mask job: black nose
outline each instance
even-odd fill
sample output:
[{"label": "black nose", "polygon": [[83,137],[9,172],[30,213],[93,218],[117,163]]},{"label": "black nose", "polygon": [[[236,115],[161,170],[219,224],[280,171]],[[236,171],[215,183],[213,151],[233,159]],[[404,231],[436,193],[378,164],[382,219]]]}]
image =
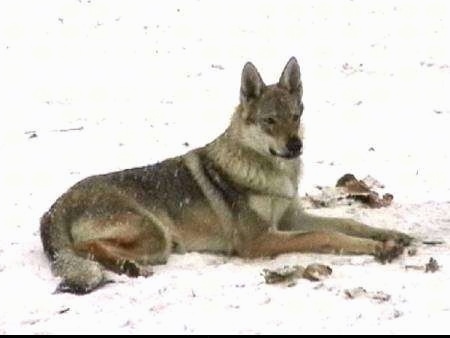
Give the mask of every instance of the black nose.
[{"label": "black nose", "polygon": [[291,137],[288,141],[286,145],[287,149],[292,153],[294,154],[298,154],[301,152],[303,145],[303,144],[301,139],[297,137]]}]

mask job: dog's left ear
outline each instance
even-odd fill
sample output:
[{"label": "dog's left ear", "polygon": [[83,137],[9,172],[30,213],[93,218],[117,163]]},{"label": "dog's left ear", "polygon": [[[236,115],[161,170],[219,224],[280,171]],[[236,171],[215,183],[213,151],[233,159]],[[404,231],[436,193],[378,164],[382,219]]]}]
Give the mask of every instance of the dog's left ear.
[{"label": "dog's left ear", "polygon": [[300,69],[297,61],[295,57],[291,57],[284,69],[282,73],[279,81],[279,85],[287,90],[291,93],[296,93],[301,94],[302,86],[301,80]]}]

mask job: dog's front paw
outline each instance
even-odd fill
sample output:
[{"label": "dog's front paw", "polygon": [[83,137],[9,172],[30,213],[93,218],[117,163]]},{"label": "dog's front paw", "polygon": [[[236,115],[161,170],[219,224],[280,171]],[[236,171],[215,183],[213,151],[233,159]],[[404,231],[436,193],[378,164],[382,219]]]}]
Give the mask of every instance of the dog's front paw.
[{"label": "dog's front paw", "polygon": [[375,254],[375,258],[379,261],[384,264],[387,262],[390,263],[394,259],[402,254],[404,250],[404,245],[403,245],[398,241],[393,239],[389,239],[381,244],[379,248],[377,250]]},{"label": "dog's front paw", "polygon": [[397,243],[405,247],[411,245],[414,239],[413,237],[401,232],[393,231],[392,232],[392,233],[386,241],[393,240]]},{"label": "dog's front paw", "polygon": [[376,235],[374,239],[384,242],[394,241],[398,244],[404,247],[411,245],[411,244],[414,240],[415,239],[411,236],[401,232],[390,230],[388,231],[384,231]]}]

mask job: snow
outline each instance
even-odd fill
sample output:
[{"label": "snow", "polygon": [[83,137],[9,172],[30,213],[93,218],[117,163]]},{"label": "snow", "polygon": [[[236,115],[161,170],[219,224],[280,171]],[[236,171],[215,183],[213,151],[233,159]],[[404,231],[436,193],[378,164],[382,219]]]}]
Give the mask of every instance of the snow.
[{"label": "snow", "polygon": [[[45,0],[41,1],[1,1],[0,6],[0,225],[0,334],[119,333],[196,333],[200,334],[279,333],[449,333],[450,303],[450,175],[450,94],[449,1],[189,1]],[[240,73],[245,61],[254,61],[266,83],[276,82],[286,61],[294,54],[299,60],[304,84],[305,172],[300,194],[312,191],[315,185],[333,185],[342,174],[349,172],[360,178],[370,175],[384,183],[395,199],[389,208],[370,210],[355,206],[309,211],[320,214],[352,217],[372,225],[410,232],[420,239],[445,240],[443,245],[430,246],[419,243],[417,256],[405,255],[391,264],[379,265],[370,257],[292,254],[270,259],[247,260],[196,253],[171,256],[168,264],[155,267],[154,277],[133,279],[110,274],[116,282],[85,296],[53,293],[59,279],[52,275],[41,247],[38,229],[40,215],[70,186],[86,176],[152,163],[207,143],[224,130],[238,101]],[[314,262],[331,265],[334,274],[322,282],[299,281],[294,287],[264,284],[262,269]],[[370,294],[379,291],[391,296],[385,302],[364,296],[348,299],[344,292],[361,286]],[[433,256],[442,268],[433,274],[405,267],[409,265],[424,265]]]}]

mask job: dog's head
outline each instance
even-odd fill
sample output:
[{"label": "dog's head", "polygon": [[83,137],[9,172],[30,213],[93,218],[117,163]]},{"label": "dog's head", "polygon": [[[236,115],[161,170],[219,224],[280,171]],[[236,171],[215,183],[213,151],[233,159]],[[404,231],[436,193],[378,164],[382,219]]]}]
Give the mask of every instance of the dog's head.
[{"label": "dog's head", "polygon": [[301,116],[303,111],[302,94],[302,87],[299,64],[293,56],[285,67],[277,84],[265,85],[256,67],[250,62],[246,63],[242,72],[240,95],[240,104],[237,111],[241,126],[239,136],[242,143],[246,146],[268,157],[291,159],[299,157],[302,153],[303,145],[301,131]]}]

